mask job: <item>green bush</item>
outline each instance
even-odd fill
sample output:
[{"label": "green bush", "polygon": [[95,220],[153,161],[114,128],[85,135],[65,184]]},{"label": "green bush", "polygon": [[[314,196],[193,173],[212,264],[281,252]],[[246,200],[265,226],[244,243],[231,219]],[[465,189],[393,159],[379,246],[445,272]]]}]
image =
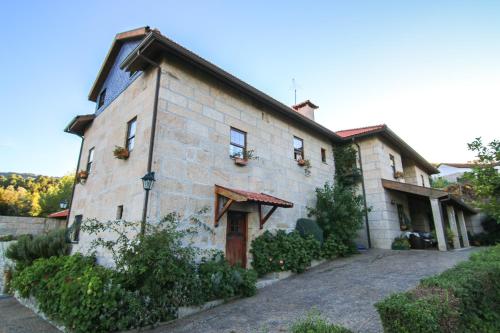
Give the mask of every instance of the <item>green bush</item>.
[{"label": "green bush", "polygon": [[302,237],[305,238],[310,235],[314,237],[321,244],[323,244],[324,239],[323,235],[323,231],[316,222],[316,221],[309,219],[303,218],[301,218],[297,220],[296,227],[295,229],[299,232]]},{"label": "green bush", "polygon": [[391,248],[393,250],[409,250],[411,247],[409,240],[404,236],[398,236],[400,237],[396,237],[392,243]]},{"label": "green bush", "polygon": [[319,312],[313,310],[308,313],[305,317],[300,319],[294,323],[290,329],[291,333],[352,333],[352,331],[342,327],[330,323],[325,319],[321,316]]},{"label": "green bush", "polygon": [[11,241],[16,240],[16,237],[14,235],[10,234],[6,235],[0,236],[0,242],[7,242]]},{"label": "green bush", "polygon": [[350,247],[357,235],[358,231],[362,225],[364,213],[363,201],[361,196],[357,195],[357,189],[338,182],[334,185],[327,182],[322,188],[316,188],[316,206],[313,208],[308,207],[308,212],[309,216],[314,217],[321,228],[324,232],[324,237],[328,238],[333,235],[337,240]]},{"label": "green bush", "polygon": [[138,306],[133,306],[135,298],[120,285],[118,276],[114,271],[95,264],[93,258],[80,255],[36,259],[32,265],[15,275],[11,285],[24,297],[34,296],[41,310],[50,318],[62,324],[73,332],[106,332],[126,329],[132,326],[135,314],[132,310]]},{"label": "green bush", "polygon": [[323,244],[321,251],[321,256],[326,259],[332,259],[338,257],[343,257],[355,252],[355,250],[352,245],[351,247],[345,244],[334,236],[329,236]]},{"label": "green bush", "polygon": [[287,234],[284,230],[279,230],[274,234],[267,231],[252,241],[251,247],[250,251],[253,257],[252,266],[260,276],[270,272],[288,271],[288,270],[299,273],[303,272],[310,264],[312,260],[320,258],[321,247],[319,242],[310,235],[304,240],[296,230]]},{"label": "green bush", "polygon": [[53,256],[61,256],[69,254],[71,246],[66,240],[66,231],[62,229],[52,231],[47,234],[35,236],[27,235],[19,236],[16,243],[10,245],[6,252],[6,257],[14,261],[17,270],[21,270],[26,267],[32,264],[35,259],[42,258],[49,258]]},{"label": "green bush", "polygon": [[253,296],[256,292],[257,273],[252,270],[246,270],[237,266],[231,266],[221,253],[217,253],[210,259],[204,258],[200,264],[198,270],[201,283],[201,290],[203,290],[203,301],[208,301],[218,299],[227,299],[238,295],[247,296]]},{"label": "green bush", "polygon": [[471,255],[470,261],[461,263],[437,276],[424,279],[416,289],[408,292],[396,294],[376,304],[379,313],[386,333],[435,332],[500,332],[500,265],[500,245]]}]

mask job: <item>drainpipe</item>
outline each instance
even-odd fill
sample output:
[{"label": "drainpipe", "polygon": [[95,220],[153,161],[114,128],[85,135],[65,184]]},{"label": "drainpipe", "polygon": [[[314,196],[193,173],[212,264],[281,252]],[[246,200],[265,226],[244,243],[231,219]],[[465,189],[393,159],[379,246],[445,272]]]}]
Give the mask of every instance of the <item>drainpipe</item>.
[{"label": "drainpipe", "polygon": [[368,247],[371,248],[372,247],[371,242],[370,230],[368,216],[368,210],[366,198],[366,193],[365,188],[364,177],[362,161],[361,150],[359,145],[355,140],[353,137],[352,141],[356,146],[357,147],[359,163],[360,165],[361,179],[362,185],[363,199],[365,214],[365,220],[367,236],[368,243]]},{"label": "drainpipe", "polygon": [[[159,92],[160,86],[161,72],[161,68],[159,64],[155,62],[143,55],[138,50],[138,56],[140,57],[157,69],[156,85],[155,90],[154,102],[153,111],[150,140],[149,147],[148,159],[147,168],[147,173],[151,173],[152,169],[153,153],[154,143],[156,128],[158,108]],[[145,231],[148,205],[149,199],[149,191],[145,191],[144,203],[143,208],[141,224],[141,235],[144,235]]]},{"label": "drainpipe", "polygon": [[76,184],[77,181],[78,169],[80,165],[82,152],[84,141],[84,136],[81,136],[81,143],[80,148],[77,165],[76,168],[74,182],[72,188],[71,196],[70,201],[68,208],[68,215],[66,219],[66,229],[68,228],[69,220],[71,214],[72,204],[73,201]]}]

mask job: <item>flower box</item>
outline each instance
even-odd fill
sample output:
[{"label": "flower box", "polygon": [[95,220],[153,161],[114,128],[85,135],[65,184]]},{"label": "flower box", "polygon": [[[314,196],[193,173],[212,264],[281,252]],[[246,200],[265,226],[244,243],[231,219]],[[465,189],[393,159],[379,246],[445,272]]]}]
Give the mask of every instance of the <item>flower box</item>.
[{"label": "flower box", "polygon": [[305,166],[306,164],[306,160],[302,159],[298,159],[297,162],[298,165],[301,166]]},{"label": "flower box", "polygon": [[78,180],[86,180],[88,177],[88,172],[84,170],[82,170],[78,172],[77,176]]},{"label": "flower box", "polygon": [[234,163],[239,166],[246,166],[248,163],[248,159],[241,158],[239,157],[235,157],[234,159]]},{"label": "flower box", "polygon": [[113,152],[115,158],[125,160],[129,158],[130,153],[128,149],[123,147],[116,146],[116,147]]},{"label": "flower box", "polygon": [[404,177],[404,173],[401,171],[396,171],[394,174],[394,178],[399,179],[405,178]]}]

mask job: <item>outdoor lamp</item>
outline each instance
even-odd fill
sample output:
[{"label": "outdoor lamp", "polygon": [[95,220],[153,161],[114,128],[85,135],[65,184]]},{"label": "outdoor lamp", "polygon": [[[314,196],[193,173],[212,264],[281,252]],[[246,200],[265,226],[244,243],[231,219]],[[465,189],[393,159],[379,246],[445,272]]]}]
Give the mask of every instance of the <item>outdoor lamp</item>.
[{"label": "outdoor lamp", "polygon": [[65,200],[64,200],[60,202],[59,205],[61,209],[66,209],[68,205],[68,202]]},{"label": "outdoor lamp", "polygon": [[144,190],[148,191],[152,189],[154,181],[155,181],[155,176],[154,178],[155,173],[153,172],[149,172],[141,178],[143,185]]}]

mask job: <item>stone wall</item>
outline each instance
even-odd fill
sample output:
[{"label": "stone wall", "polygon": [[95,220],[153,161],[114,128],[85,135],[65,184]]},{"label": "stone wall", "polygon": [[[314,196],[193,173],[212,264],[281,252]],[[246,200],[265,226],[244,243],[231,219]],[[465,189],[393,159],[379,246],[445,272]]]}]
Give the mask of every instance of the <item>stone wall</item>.
[{"label": "stone wall", "polygon": [[5,216],[0,216],[0,235],[15,235],[30,234],[35,235],[48,232],[48,231],[56,229],[63,228],[67,225],[65,220],[51,218],[29,217]]},{"label": "stone wall", "polygon": [[[333,181],[334,169],[333,153],[330,140],[254,102],[240,93],[185,65],[170,60],[163,63],[157,129],[155,142],[153,167],[157,180],[151,193],[148,218],[154,220],[171,211],[176,211],[186,216],[203,207],[208,207],[209,211],[203,218],[204,223],[214,226],[214,184],[232,188],[266,193],[293,202],[295,207],[289,209],[279,208],[265,224],[264,230],[283,229],[292,230],[298,218],[307,216],[307,207],[315,204],[315,189],[328,181]],[[236,166],[229,155],[231,126],[247,133],[247,147],[258,156],[258,160],[252,160],[244,167]],[[197,246],[225,250],[226,214],[212,232],[200,234],[196,242]],[[249,249],[251,240],[262,232],[259,228],[256,204],[233,205],[231,209],[248,212],[248,234],[247,249]],[[303,168],[297,165],[293,155],[293,136],[304,139],[304,155],[311,163],[311,176],[306,176]],[[321,147],[327,150],[327,163],[321,162]]]}]

